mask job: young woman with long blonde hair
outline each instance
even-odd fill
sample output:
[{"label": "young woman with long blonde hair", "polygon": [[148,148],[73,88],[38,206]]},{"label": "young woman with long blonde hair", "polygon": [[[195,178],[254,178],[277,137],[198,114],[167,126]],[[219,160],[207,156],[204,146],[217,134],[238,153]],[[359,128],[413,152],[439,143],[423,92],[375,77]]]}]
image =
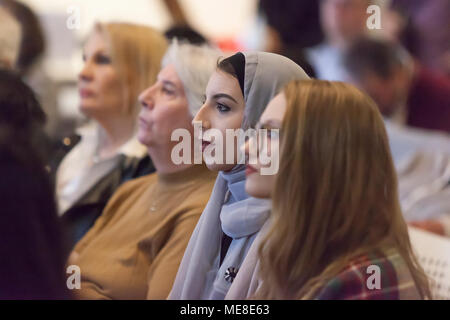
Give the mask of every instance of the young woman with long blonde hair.
[{"label": "young woman with long blonde hair", "polygon": [[262,197],[272,197],[273,205],[271,216],[259,248],[259,282],[255,297],[263,299],[416,299],[431,298],[427,280],[412,251],[407,229],[399,204],[397,188],[397,180],[384,123],[376,105],[369,97],[350,85],[345,83],[314,80],[292,82],[270,103],[259,122],[260,128],[280,128],[280,137],[271,134],[271,143],[280,143],[279,171],[275,177],[259,175],[260,165],[253,166],[255,173],[247,177],[246,190],[249,194]]}]

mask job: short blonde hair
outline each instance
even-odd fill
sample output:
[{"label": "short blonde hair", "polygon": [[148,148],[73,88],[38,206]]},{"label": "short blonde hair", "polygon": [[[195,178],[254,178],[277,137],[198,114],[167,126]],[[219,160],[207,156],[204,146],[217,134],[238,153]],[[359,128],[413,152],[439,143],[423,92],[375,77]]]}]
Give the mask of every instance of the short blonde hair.
[{"label": "short blonde hair", "polygon": [[112,65],[118,73],[120,78],[123,82],[124,94],[124,104],[125,112],[130,115],[137,115],[140,109],[138,101],[139,93],[154,83],[161,66],[161,60],[167,48],[167,42],[163,35],[157,30],[147,26],[125,23],[97,23],[94,30],[105,35],[111,52]]},{"label": "short blonde hair", "polygon": [[0,7],[0,67],[14,68],[16,65],[19,53],[22,33],[20,25],[18,21],[4,8]]}]

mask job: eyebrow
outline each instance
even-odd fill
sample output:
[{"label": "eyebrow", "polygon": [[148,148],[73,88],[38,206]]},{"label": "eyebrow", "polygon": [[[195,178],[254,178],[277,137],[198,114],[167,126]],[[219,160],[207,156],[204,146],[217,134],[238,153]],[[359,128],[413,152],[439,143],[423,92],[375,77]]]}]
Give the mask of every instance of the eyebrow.
[{"label": "eyebrow", "polygon": [[236,99],[235,99],[231,96],[227,94],[223,93],[219,93],[214,95],[213,96],[212,98],[217,100],[217,99],[221,98],[225,98],[229,99],[233,101],[237,104],[238,103]]},{"label": "eyebrow", "polygon": [[[108,52],[105,51],[105,49],[101,49],[96,51],[93,53],[93,56],[102,55],[106,56],[110,56]],[[87,56],[85,51],[83,49],[82,53],[82,57],[85,58],[87,57],[85,56]]]},{"label": "eyebrow", "polygon": [[162,80],[163,85],[167,85],[168,86],[173,87],[173,89],[176,89],[177,87],[174,83],[168,80]]}]

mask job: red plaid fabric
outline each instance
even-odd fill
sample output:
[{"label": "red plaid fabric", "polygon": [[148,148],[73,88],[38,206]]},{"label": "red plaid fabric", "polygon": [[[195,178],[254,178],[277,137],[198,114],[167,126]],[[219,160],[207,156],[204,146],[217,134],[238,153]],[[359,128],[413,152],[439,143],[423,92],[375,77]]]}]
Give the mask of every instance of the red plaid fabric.
[{"label": "red plaid fabric", "polygon": [[339,274],[328,282],[319,292],[315,299],[320,300],[415,300],[421,298],[410,272],[404,260],[395,249],[380,253],[372,253],[361,256],[355,259]]}]

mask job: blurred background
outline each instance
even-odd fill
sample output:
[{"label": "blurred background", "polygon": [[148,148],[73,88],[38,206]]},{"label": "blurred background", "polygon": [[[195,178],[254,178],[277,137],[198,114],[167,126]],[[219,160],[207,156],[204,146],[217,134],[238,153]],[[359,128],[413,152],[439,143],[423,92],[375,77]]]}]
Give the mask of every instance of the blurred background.
[{"label": "blurred background", "polygon": [[[450,0],[126,0],[0,0],[0,7],[11,13],[17,22],[0,17],[0,47],[8,48],[6,40],[11,40],[20,50],[14,72],[32,88],[47,116],[46,133],[51,139],[48,155],[58,154],[60,149],[67,153],[78,141],[68,139],[87,119],[79,112],[80,100],[77,84],[83,65],[83,47],[96,22],[126,22],[154,27],[170,39],[177,37],[197,44],[206,42],[221,49],[225,55],[238,51],[267,51],[284,55],[296,62],[313,78],[351,82],[372,97],[384,117],[399,181],[399,196],[405,220],[412,225],[450,238]],[[422,263],[446,258],[450,264],[450,241],[440,239],[441,244],[415,237],[414,245],[421,250],[421,256],[429,254]],[[450,274],[447,267],[445,276],[434,289],[443,297],[450,299]],[[7,25],[13,25],[19,22],[23,37],[7,30]],[[27,95],[20,85],[9,85],[19,98]],[[4,108],[5,123],[10,124],[11,110],[19,109],[12,105],[11,109]],[[13,134],[25,130],[20,121]],[[10,97],[5,94],[5,104],[10,102]],[[430,268],[442,268],[430,262]],[[438,271],[426,269],[436,275]],[[0,60],[0,70],[5,61]]]},{"label": "blurred background", "polygon": [[[450,1],[446,0],[304,0],[300,1],[286,0],[135,0],[122,1],[91,0],[16,0],[26,5],[36,14],[43,32],[43,52],[39,57],[39,69],[48,77],[45,90],[52,93],[44,95],[54,100],[43,104],[49,106],[47,113],[58,115],[52,130],[56,139],[65,136],[81,119],[78,110],[78,93],[76,87],[77,75],[82,66],[82,46],[95,22],[130,22],[152,26],[164,32],[175,26],[188,26],[226,52],[241,50],[262,50],[284,54],[298,63],[312,76],[324,79],[350,81],[348,73],[341,62],[343,51],[354,38],[362,34],[369,34],[375,38],[384,38],[399,44],[423,65],[446,77],[450,74],[449,26]],[[36,41],[37,35],[30,32],[26,41]],[[367,9],[375,3],[380,12]],[[389,98],[385,94],[376,102]],[[375,90],[373,86],[365,91]],[[41,91],[32,85],[37,92]],[[370,30],[369,23],[373,26]]]},{"label": "blurred background", "polygon": [[[78,110],[79,97],[76,85],[77,75],[82,67],[82,45],[92,28],[95,22],[128,22],[148,25],[164,31],[176,24],[183,24],[187,23],[204,35],[216,42],[226,44],[236,41],[238,47],[250,47],[259,48],[262,36],[247,36],[246,40],[242,39],[248,32],[255,32],[254,24],[259,23],[257,14],[258,0],[233,0],[225,1],[183,0],[179,1],[147,0],[112,1],[102,0],[20,0],[33,10],[39,18],[45,37],[46,48],[42,60],[42,67],[53,82],[55,87],[56,104],[61,117],[67,120],[62,128],[67,128],[67,124],[81,116]],[[61,129],[57,131],[63,136],[69,131]]]}]

